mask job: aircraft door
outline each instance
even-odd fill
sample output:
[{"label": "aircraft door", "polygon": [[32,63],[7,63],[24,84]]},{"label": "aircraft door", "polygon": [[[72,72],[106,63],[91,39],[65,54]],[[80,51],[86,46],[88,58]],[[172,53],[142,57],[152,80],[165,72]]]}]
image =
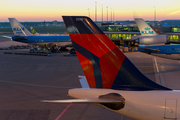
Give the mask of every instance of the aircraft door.
[{"label": "aircraft door", "polygon": [[164,119],[177,119],[177,100],[175,99],[166,99],[165,102],[165,112]]}]

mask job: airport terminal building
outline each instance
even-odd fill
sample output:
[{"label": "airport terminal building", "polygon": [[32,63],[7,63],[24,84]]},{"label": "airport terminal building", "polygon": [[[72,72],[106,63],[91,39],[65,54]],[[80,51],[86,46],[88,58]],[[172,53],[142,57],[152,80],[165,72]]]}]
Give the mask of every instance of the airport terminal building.
[{"label": "airport terminal building", "polygon": [[[120,45],[130,45],[130,46],[134,44],[133,42],[129,42],[128,40],[131,40],[131,36],[141,35],[138,28],[135,22],[136,21],[129,21],[129,24],[127,24],[127,22],[124,24],[119,22],[119,23],[102,24],[101,28],[104,32],[110,39],[114,41],[115,44]],[[156,23],[156,27],[152,27],[154,26],[154,21],[148,22],[147,22],[158,34],[162,34],[167,35],[169,36],[169,40],[175,42],[176,42],[180,41],[180,20],[166,20],[168,21],[164,21],[158,22]]]},{"label": "airport terminal building", "polygon": [[[127,20],[129,21],[120,21],[110,22],[106,23],[101,21],[96,22],[104,32],[116,45],[133,46],[135,45],[135,43],[131,41],[130,42],[132,36],[136,36],[141,34],[140,33],[135,21],[131,21]],[[169,40],[175,42],[173,41],[177,42],[180,41],[180,20],[166,20],[162,21],[156,21],[156,23],[153,21],[146,21],[146,23],[150,25],[158,34],[164,34],[169,36]],[[51,22],[22,22],[22,23],[29,31],[31,26],[39,33],[61,34],[67,33],[64,24],[64,22],[53,21]],[[4,22],[6,23],[0,23],[0,32],[12,32],[9,22]]]}]

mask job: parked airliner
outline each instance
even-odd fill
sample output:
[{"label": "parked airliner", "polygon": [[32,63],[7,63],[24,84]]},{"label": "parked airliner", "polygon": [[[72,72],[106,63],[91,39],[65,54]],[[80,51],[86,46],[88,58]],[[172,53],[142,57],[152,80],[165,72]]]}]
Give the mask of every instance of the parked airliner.
[{"label": "parked airliner", "polygon": [[10,38],[14,41],[19,42],[30,44],[37,45],[37,46],[46,47],[46,46],[51,47],[57,46],[61,47],[72,46],[72,43],[70,38],[69,35],[56,35],[52,36],[46,35],[48,36],[42,35],[44,36],[40,35],[35,35],[30,32],[20,23],[14,18],[9,18],[10,23],[12,28],[12,30],[15,36],[10,37],[8,36],[4,36],[2,37]]},{"label": "parked airliner", "polygon": [[180,120],[180,91],[171,89],[158,84],[152,81],[142,74],[133,64],[116,46],[97,26],[90,18],[82,16],[63,16],[66,27],[76,51],[80,64],[82,68],[87,81],[82,84],[88,84],[89,88],[77,88],[68,90],[68,95],[77,99],[61,100],[43,100],[43,102],[60,103],[92,103],[99,106],[112,111],[134,119],[141,120]]},{"label": "parked airliner", "polygon": [[180,45],[178,44],[170,44],[172,45],[168,45],[152,46],[148,46],[140,47],[139,46],[138,51],[150,54],[151,55],[160,57],[170,59],[176,60],[180,60]]},{"label": "parked airliner", "polygon": [[140,31],[141,35],[133,36],[132,35],[132,40],[136,40],[134,41],[140,44],[138,45],[145,45],[158,44],[162,44],[169,43],[169,39],[168,35],[158,35],[145,21],[141,18],[134,18],[137,25]]}]

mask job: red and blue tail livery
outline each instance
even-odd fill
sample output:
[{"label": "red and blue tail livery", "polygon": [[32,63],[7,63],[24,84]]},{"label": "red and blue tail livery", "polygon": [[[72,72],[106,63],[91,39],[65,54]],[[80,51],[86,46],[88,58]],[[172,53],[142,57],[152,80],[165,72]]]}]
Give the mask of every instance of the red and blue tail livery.
[{"label": "red and blue tail livery", "polygon": [[162,86],[152,81],[142,74],[131,62],[116,46],[90,18],[82,16],[63,16],[64,21],[75,49],[82,68],[85,75],[90,88],[103,88],[119,90],[133,90],[137,91],[148,90],[172,90],[170,89]]},{"label": "red and blue tail livery", "polygon": [[80,82],[83,88],[76,88],[68,90],[68,95],[77,99],[59,100],[44,100],[41,102],[54,103],[91,103],[101,107],[112,111],[131,118],[138,120],[158,120],[173,119],[179,120],[180,116],[180,110],[179,112],[180,105],[178,101],[180,101],[180,90],[172,90],[168,88],[162,86],[152,81],[142,74],[131,62],[113,43],[97,26],[90,18],[81,16],[63,16],[64,21],[75,49],[82,68],[85,74],[86,80],[84,80],[83,76],[78,76],[82,79]]}]

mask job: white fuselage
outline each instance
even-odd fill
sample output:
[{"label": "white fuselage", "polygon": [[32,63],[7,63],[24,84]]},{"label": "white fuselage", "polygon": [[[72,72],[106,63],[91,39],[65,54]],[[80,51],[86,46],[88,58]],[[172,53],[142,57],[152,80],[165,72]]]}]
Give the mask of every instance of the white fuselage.
[{"label": "white fuselage", "polygon": [[158,35],[156,36],[140,36],[138,39],[139,46],[140,45],[145,45],[160,44],[164,44],[168,42],[169,40],[167,35]]},{"label": "white fuselage", "polygon": [[101,95],[104,95],[110,93],[117,93],[121,95],[125,100],[125,107],[119,110],[111,110],[113,111],[128,117],[139,120],[174,120],[172,119],[180,120],[180,92],[179,90],[167,91],[154,90],[150,91],[125,91],[121,90],[103,89],[84,89],[81,88],[77,89],[73,89],[69,90],[68,94],[72,97],[81,99],[92,98],[97,98]]}]

